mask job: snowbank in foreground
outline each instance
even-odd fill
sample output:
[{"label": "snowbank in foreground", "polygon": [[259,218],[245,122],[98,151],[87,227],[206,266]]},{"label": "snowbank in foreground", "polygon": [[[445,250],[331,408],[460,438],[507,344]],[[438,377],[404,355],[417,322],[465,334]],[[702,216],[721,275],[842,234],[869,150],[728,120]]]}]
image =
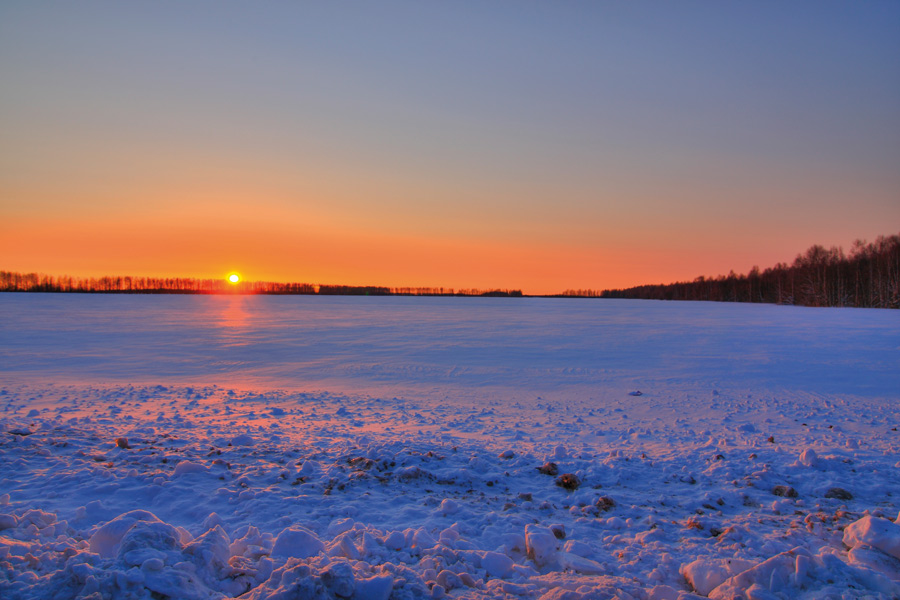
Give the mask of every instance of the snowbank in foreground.
[{"label": "snowbank in foreground", "polygon": [[731,396],[710,391],[706,398],[649,390],[603,407],[534,400],[499,409],[489,403],[461,405],[210,387],[22,387],[0,389],[4,417],[0,425],[0,594],[4,598],[308,598],[387,599],[448,597],[577,599],[598,598],[900,598],[900,526],[895,521],[900,483],[896,413],[874,401],[820,398]]}]

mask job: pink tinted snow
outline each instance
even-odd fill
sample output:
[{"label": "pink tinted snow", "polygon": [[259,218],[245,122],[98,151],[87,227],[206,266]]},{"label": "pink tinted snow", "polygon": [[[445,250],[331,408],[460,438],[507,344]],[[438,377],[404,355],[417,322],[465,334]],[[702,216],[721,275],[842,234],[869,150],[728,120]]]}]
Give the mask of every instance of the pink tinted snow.
[{"label": "pink tinted snow", "polygon": [[[148,314],[119,342],[119,328],[130,321],[105,304],[106,322],[82,298],[53,335],[19,338],[20,329],[0,331],[0,359],[15,374],[0,385],[0,597],[27,600],[61,597],[297,598],[388,600],[392,598],[554,599],[631,598],[816,598],[854,594],[886,599],[900,596],[898,525],[883,517],[898,512],[897,370],[888,368],[900,326],[881,312],[655,303],[469,303],[461,312],[456,304],[344,303],[293,314],[291,298],[241,305],[245,317],[223,329],[199,310],[224,308],[215,302],[174,300],[184,313],[163,315],[146,299],[121,299]],[[20,323],[47,323],[57,298],[32,307],[3,305]],[[538,469],[550,461],[579,480],[579,487],[565,490]],[[88,383],[65,383],[84,355],[105,356],[104,362],[78,368]]]}]

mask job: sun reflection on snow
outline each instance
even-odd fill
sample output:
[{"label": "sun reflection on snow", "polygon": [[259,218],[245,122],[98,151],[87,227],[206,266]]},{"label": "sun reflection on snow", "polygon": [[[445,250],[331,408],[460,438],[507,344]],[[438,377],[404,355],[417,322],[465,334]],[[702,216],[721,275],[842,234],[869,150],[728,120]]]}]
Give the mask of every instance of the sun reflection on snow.
[{"label": "sun reflection on snow", "polygon": [[227,296],[221,298],[223,305],[219,315],[219,327],[231,330],[243,330],[247,328],[250,320],[250,315],[246,308],[247,297],[243,296]]}]

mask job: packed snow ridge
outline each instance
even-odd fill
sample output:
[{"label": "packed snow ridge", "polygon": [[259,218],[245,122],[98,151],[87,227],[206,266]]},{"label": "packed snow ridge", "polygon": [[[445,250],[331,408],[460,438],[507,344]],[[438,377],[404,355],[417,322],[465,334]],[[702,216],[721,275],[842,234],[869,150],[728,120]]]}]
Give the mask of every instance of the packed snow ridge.
[{"label": "packed snow ridge", "polygon": [[897,522],[900,438],[895,407],[881,400],[709,390],[704,394],[662,389],[622,390],[618,401],[564,403],[538,398],[516,402],[446,402],[211,386],[51,385],[17,384],[0,390],[0,597],[7,599],[299,599],[396,600],[427,598],[583,600],[609,598],[657,600],[831,598],[900,598],[900,526]]}]

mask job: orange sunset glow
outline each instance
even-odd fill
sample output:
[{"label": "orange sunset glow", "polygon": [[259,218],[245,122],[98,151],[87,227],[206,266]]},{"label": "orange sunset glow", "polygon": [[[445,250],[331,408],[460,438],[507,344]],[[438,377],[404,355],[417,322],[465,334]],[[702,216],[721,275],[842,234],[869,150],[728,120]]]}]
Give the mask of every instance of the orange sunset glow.
[{"label": "orange sunset glow", "polygon": [[25,5],[3,9],[0,28],[0,70],[6,83],[0,103],[0,255],[3,269],[90,277],[110,274],[214,278],[235,268],[257,280],[369,285],[519,288],[533,294],[553,294],[569,288],[611,288],[690,279],[788,262],[811,244],[842,245],[892,232],[900,221],[900,84],[895,33],[877,9],[855,11],[838,5],[809,11],[792,8],[767,21],[748,7],[677,7],[660,4],[646,14],[632,6],[587,6],[558,11],[550,5],[525,7],[513,22],[497,7],[470,12],[440,5],[397,14],[362,5],[352,15],[327,7],[281,6],[265,18],[233,5],[214,16],[185,11],[183,26],[173,27],[164,7],[117,5],[79,9],[63,4],[51,15]]}]

